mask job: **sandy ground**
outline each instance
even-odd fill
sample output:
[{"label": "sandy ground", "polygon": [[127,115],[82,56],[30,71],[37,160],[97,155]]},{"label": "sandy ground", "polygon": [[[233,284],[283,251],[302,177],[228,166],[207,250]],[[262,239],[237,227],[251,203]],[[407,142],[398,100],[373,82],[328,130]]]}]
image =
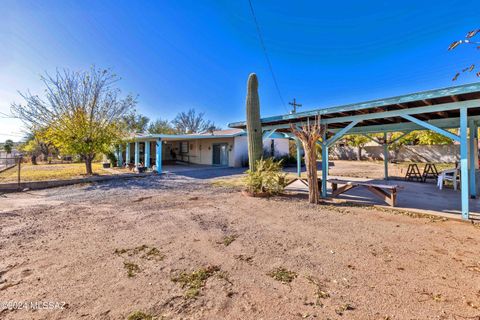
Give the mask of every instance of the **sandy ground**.
[{"label": "sandy ground", "polygon": [[[312,206],[301,197],[248,198],[231,189],[214,187],[207,181],[171,177],[156,177],[53,189],[0,197],[0,303],[19,301],[58,303],[48,306],[16,310],[0,309],[0,319],[125,319],[136,309],[163,319],[480,319],[480,228],[466,223],[413,217],[370,207],[354,207],[337,204]],[[196,290],[181,285],[187,274],[205,267],[202,278],[196,282],[198,296],[186,298]],[[270,277],[271,271],[281,267],[292,272],[291,282],[282,282]],[[130,267],[131,278],[126,267]]]}]

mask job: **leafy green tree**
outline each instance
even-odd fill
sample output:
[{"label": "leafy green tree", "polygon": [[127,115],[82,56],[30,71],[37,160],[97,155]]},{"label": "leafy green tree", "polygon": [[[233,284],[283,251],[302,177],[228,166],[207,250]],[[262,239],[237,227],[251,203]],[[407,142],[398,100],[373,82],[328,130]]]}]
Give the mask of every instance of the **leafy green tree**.
[{"label": "leafy green tree", "polygon": [[176,134],[177,132],[176,130],[168,120],[158,119],[149,124],[148,127],[147,132],[151,134]]},{"label": "leafy green tree", "polygon": [[357,159],[361,161],[361,153],[363,148],[370,140],[370,139],[362,135],[346,135],[344,139],[347,145],[358,148],[357,149]]},{"label": "leafy green tree", "polygon": [[3,148],[7,154],[11,154],[13,149],[14,143],[11,139],[7,139],[4,144],[3,147]]},{"label": "leafy green tree", "polygon": [[139,114],[135,112],[131,112],[123,117],[123,121],[125,122],[126,128],[127,131],[133,133],[143,133],[147,131],[147,127],[149,123],[150,119],[147,117],[143,115]]},{"label": "leafy green tree", "polygon": [[25,101],[25,105],[17,104],[12,104],[12,112],[30,128],[41,133],[39,137],[43,140],[52,142],[56,146],[64,153],[80,155],[85,163],[87,175],[93,174],[92,167],[92,162],[96,154],[107,153],[113,144],[126,136],[126,127],[123,121],[124,116],[134,111],[136,99],[130,95],[120,99],[120,90],[114,86],[120,79],[109,70],[92,68],[86,72],[75,72],[67,70],[57,71],[55,76],[46,75],[41,77],[46,90],[43,98],[28,92],[21,94]]},{"label": "leafy green tree", "polygon": [[435,132],[427,130],[423,131],[417,131],[416,134],[416,138],[418,142],[418,144],[423,145],[440,145],[451,144],[453,141],[449,138],[445,136]]},{"label": "leafy green tree", "polygon": [[30,156],[32,164],[35,165],[37,164],[37,158],[42,154],[44,159],[50,159],[50,155],[59,154],[58,148],[54,146],[52,142],[42,140],[40,137],[44,134],[40,132],[31,132],[27,134],[19,148],[22,152]]}]

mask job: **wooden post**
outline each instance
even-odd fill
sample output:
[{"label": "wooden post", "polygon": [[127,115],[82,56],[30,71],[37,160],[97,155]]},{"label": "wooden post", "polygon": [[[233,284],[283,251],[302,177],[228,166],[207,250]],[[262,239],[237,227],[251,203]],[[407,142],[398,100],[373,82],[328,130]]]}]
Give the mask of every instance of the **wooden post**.
[{"label": "wooden post", "polygon": [[20,190],[21,180],[21,165],[22,157],[20,156],[18,156],[18,162],[17,175],[17,179],[18,187]]}]

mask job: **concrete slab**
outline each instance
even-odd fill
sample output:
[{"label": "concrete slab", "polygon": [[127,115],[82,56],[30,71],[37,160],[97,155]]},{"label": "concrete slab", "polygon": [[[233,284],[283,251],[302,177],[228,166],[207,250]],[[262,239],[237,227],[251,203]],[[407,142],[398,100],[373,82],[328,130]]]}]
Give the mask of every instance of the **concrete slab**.
[{"label": "concrete slab", "polygon": [[[335,178],[343,180],[362,181],[376,182],[381,184],[398,185],[401,189],[397,195],[397,204],[396,208],[425,213],[429,214],[433,214],[455,219],[461,219],[461,193],[452,189],[446,188],[439,190],[434,183],[427,183],[409,182],[397,180],[391,180],[387,181],[378,179],[368,179],[333,176],[329,176],[329,178]],[[369,204],[388,207],[385,203],[376,197],[369,191],[361,186],[348,191],[336,198],[352,202],[362,204]],[[474,220],[480,220],[480,199],[470,199],[470,217]],[[286,189],[298,192],[308,192],[306,186],[299,182],[295,182]],[[331,191],[331,185],[328,183],[329,195]]]},{"label": "concrete slab", "polygon": [[195,179],[209,179],[223,177],[227,177],[244,173],[248,168],[241,168],[223,167],[207,165],[191,164],[177,164],[175,165],[164,165],[162,168],[164,173],[177,175]]}]

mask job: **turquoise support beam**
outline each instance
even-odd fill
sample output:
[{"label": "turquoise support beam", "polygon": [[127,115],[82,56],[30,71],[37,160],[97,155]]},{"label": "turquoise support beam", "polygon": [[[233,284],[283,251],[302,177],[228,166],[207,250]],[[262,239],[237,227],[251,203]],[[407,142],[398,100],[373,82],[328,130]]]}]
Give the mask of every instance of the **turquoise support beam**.
[{"label": "turquoise support beam", "polygon": [[[433,125],[418,119],[412,116],[408,115],[404,115],[400,116],[408,120],[426,128],[433,131],[443,135],[455,141],[459,141],[460,139],[458,136],[450,132],[437,127]],[[462,120],[462,118],[460,118],[460,123]],[[462,108],[461,110],[465,109],[466,108]]]},{"label": "turquoise support beam", "polygon": [[125,159],[127,166],[130,162],[131,163],[130,147],[130,143],[129,141],[126,145],[126,159]]},{"label": "turquoise support beam", "polygon": [[151,142],[149,141],[145,141],[145,150],[144,148],[145,154],[144,153],[145,158],[144,163],[145,167],[149,168],[150,166],[150,146]]},{"label": "turquoise support beam", "polygon": [[332,137],[326,141],[326,145],[329,146],[330,146],[340,139],[344,135],[357,124],[358,124],[359,121],[355,120],[357,121],[352,121],[350,124],[343,128],[339,131]]},{"label": "turquoise support beam", "polygon": [[327,189],[328,169],[328,148],[327,144],[326,131],[323,135],[322,140],[322,161],[322,197],[325,198],[327,197]]},{"label": "turquoise support beam", "polygon": [[156,142],[156,160],[156,170],[158,174],[161,174],[162,172],[162,140],[160,139],[159,138]]},{"label": "turquoise support beam", "polygon": [[120,145],[122,144],[118,145],[118,153],[117,162],[118,160],[117,165],[120,167],[124,166],[123,165],[123,154],[122,145]]},{"label": "turquoise support beam", "polygon": [[467,123],[468,119],[467,112],[467,108],[460,108],[460,139],[461,177],[461,189],[462,219],[469,220],[469,194],[468,171],[468,154]]},{"label": "turquoise support beam", "polygon": [[138,166],[138,165],[140,161],[140,153],[139,142],[137,141],[135,142],[134,159],[134,165],[137,166]]},{"label": "turquoise support beam", "polygon": [[385,132],[383,136],[383,144],[384,162],[384,180],[388,180],[389,179],[388,174],[388,161],[389,155],[387,139],[387,133]]},{"label": "turquoise support beam", "polygon": [[326,144],[322,144],[322,197],[326,198],[327,196],[327,188],[328,170],[328,147]]},{"label": "turquoise support beam", "polygon": [[[400,123],[384,124],[380,125],[358,126],[352,128],[348,134],[374,133],[393,132],[400,132],[419,130],[424,130],[424,127],[411,122],[398,122]],[[449,128],[453,128],[458,129],[460,121],[458,116],[454,118],[436,119],[425,121],[424,122],[431,124],[437,127],[445,129]],[[280,124],[276,125],[267,125],[263,126],[263,130],[279,129],[286,128],[290,128],[290,124]],[[328,131],[333,133],[337,132],[341,130],[341,128],[329,128]],[[469,116],[469,119],[480,121],[480,116]]]},{"label": "turquoise support beam", "polygon": [[272,129],[274,130],[266,131],[263,135],[262,140],[264,141],[274,134],[275,133],[277,129]]},{"label": "turquoise support beam", "polygon": [[297,176],[300,177],[301,177],[301,144],[299,139],[297,138],[295,138],[296,148],[297,166]]},{"label": "turquoise support beam", "polygon": [[474,199],[477,197],[476,178],[476,167],[478,160],[478,126],[477,121],[469,120],[469,135],[470,135],[469,139],[470,145],[469,143],[470,158],[469,156],[470,162],[469,174],[470,190],[470,198]]}]

